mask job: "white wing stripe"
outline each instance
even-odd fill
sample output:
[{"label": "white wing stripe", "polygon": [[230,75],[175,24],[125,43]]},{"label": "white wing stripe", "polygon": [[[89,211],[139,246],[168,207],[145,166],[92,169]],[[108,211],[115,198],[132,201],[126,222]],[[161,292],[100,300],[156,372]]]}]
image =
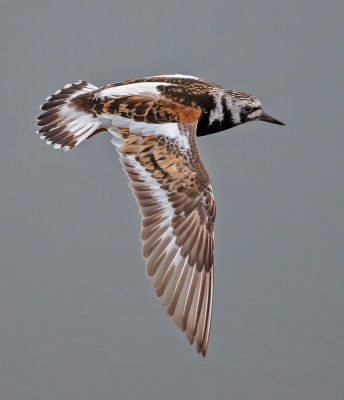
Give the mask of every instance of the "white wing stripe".
[{"label": "white wing stripe", "polygon": [[200,78],[190,75],[176,74],[164,74],[162,75],[158,75],[158,77],[166,77],[177,78],[181,78],[192,79],[199,80]]},{"label": "white wing stripe", "polygon": [[[118,137],[116,134],[116,127],[123,128],[127,128],[133,133],[139,133],[143,136],[148,136],[153,135],[160,136],[164,136],[168,138],[173,139],[178,146],[181,150],[185,150],[189,149],[189,144],[188,139],[186,134],[181,133],[177,123],[171,123],[157,124],[142,122],[138,122],[131,119],[122,117],[117,115],[109,114],[103,114],[102,116],[103,120],[110,119],[115,127],[108,129],[113,136]],[[116,141],[112,142],[115,146],[117,145]]]},{"label": "white wing stripe", "polygon": [[146,94],[156,96],[160,96],[160,91],[156,88],[161,85],[167,86],[172,84],[168,83],[162,82],[140,82],[138,83],[134,83],[125,85],[113,86],[108,87],[98,92],[95,97],[96,99],[113,98],[124,96]]}]

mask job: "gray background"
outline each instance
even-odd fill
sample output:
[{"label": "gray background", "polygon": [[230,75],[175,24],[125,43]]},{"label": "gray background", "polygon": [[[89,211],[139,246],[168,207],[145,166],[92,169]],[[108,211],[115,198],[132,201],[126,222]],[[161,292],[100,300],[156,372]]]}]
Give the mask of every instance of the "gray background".
[{"label": "gray background", "polygon": [[[73,1],[1,1],[0,27],[1,33],[1,135],[0,158],[1,190],[0,346],[0,400],[101,399],[168,399],[342,400],[344,396],[344,238],[343,27],[344,2],[316,0],[262,1]],[[212,178],[217,204],[214,318],[207,359],[200,358],[177,330],[155,298],[141,260],[139,240],[139,214],[109,139],[104,133],[67,154],[46,146],[34,134],[34,120],[45,97],[68,82],[85,79],[97,85],[143,76],[176,72],[202,76],[226,87],[250,91],[261,99],[267,112],[287,123],[286,128],[257,122],[199,140],[200,150]]]}]

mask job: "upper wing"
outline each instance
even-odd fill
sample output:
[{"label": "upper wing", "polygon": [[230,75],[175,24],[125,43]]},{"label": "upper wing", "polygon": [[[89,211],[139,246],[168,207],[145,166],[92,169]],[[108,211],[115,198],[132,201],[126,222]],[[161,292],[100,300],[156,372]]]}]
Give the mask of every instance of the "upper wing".
[{"label": "upper wing", "polygon": [[[196,338],[197,351],[205,356],[208,343],[212,309],[213,279],[213,253],[214,249],[213,226],[215,215],[215,206],[209,177],[199,156],[195,141],[197,122],[178,124],[179,135],[186,138],[190,146],[182,151],[176,139],[165,134],[159,135],[159,128],[155,123],[156,131],[151,135],[138,132],[134,133],[136,123],[132,121],[129,127],[118,126],[109,130],[114,135],[113,142],[118,150],[123,168],[130,180],[130,186],[137,200],[142,216],[142,226],[141,235],[143,255],[146,261],[147,274],[151,279],[156,294],[167,309],[168,314],[172,316],[177,325],[185,334],[191,345]],[[142,124],[138,123],[138,130],[143,130]],[[164,128],[164,124],[159,127]]]}]

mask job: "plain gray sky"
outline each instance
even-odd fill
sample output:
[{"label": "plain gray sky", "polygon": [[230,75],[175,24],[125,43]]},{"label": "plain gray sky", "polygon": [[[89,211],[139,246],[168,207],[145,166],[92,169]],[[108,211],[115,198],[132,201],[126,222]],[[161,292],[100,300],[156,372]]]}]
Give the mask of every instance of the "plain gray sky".
[{"label": "plain gray sky", "polygon": [[[190,1],[1,0],[0,28],[1,44],[1,135],[0,158],[1,189],[0,348],[0,396],[2,400],[186,399],[281,400],[342,400],[344,395],[344,244],[343,19],[343,1],[304,0]],[[199,140],[200,151],[211,175],[217,204],[214,315],[207,359],[202,359],[186,341],[155,298],[140,255],[139,231],[140,217],[109,137],[100,135],[67,154],[48,147],[33,134],[35,118],[45,97],[68,83],[82,78],[98,86],[113,82],[161,73],[186,73],[206,78],[229,88],[249,91],[260,98],[267,112],[288,124],[284,127],[255,122]]]}]

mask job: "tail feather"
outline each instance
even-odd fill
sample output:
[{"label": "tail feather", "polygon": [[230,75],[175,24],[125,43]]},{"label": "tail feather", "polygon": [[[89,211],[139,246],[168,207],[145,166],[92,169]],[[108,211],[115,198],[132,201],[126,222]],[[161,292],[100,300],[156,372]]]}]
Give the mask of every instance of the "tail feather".
[{"label": "tail feather", "polygon": [[89,137],[100,127],[102,120],[90,113],[78,109],[72,104],[71,100],[76,97],[93,91],[98,88],[85,81],[79,81],[79,82],[67,85],[62,89],[57,91],[52,95],[46,98],[46,102],[41,107],[42,113],[37,119],[36,125],[40,128],[37,132],[42,140],[45,140],[47,144],[52,144],[56,150],[61,148],[66,151],[73,148],[85,139]]}]

